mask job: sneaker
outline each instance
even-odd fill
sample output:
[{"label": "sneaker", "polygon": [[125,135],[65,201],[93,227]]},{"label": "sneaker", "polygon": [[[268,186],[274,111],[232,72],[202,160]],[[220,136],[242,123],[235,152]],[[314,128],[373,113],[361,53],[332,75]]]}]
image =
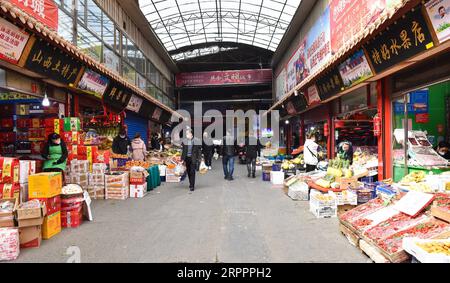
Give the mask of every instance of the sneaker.
[{"label": "sneaker", "polygon": [[252,178],[256,178],[255,174],[252,174]]},{"label": "sneaker", "polygon": [[233,181],[234,179],[231,175],[228,179],[229,181]]},{"label": "sneaker", "polygon": [[227,176],[225,176],[224,179],[227,180],[230,178]]},{"label": "sneaker", "polygon": [[190,190],[191,192],[195,190],[194,188],[190,188]]},{"label": "sneaker", "polygon": [[212,167],[210,166],[207,168],[210,170],[212,170]]}]

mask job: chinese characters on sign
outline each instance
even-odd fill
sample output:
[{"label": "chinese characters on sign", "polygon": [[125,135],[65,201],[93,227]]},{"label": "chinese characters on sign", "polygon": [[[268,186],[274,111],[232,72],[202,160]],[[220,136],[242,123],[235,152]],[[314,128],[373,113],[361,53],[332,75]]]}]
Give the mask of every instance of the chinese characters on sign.
[{"label": "chinese characters on sign", "polygon": [[65,54],[64,53],[41,40],[36,40],[25,62],[23,67],[52,79],[53,80],[68,85],[74,85],[77,80],[80,73],[84,68],[80,62]]},{"label": "chinese characters on sign", "polygon": [[309,106],[314,105],[320,103],[321,100],[320,99],[319,93],[317,88],[314,84],[313,86],[310,86],[307,90],[306,96],[307,98],[307,102]]},{"label": "chinese characters on sign", "polygon": [[310,74],[314,74],[318,70],[328,61],[331,59],[330,29],[330,9],[331,8],[327,7],[322,15],[314,25],[309,32],[307,36],[306,45],[306,56],[308,64]]},{"label": "chinese characters on sign", "polygon": [[44,24],[48,27],[56,31],[58,30],[58,7],[53,0],[10,0],[14,5],[21,9],[25,12],[33,17],[38,21]]},{"label": "chinese characters on sign", "polygon": [[29,38],[29,35],[11,23],[4,19],[0,17],[0,59],[7,61],[14,64],[17,64],[23,51],[26,44]]},{"label": "chinese characters on sign", "polygon": [[365,47],[373,67],[377,74],[421,52],[431,48],[434,46],[432,37],[424,18],[421,8],[416,8],[415,10],[408,13],[405,18],[400,19],[396,25],[392,25],[389,30],[386,30],[374,40],[368,43]]},{"label": "chinese characters on sign", "polygon": [[177,87],[190,86],[224,85],[225,84],[229,85],[236,84],[236,85],[243,84],[251,84],[270,83],[272,80],[272,69],[263,69],[261,70],[247,70],[225,71],[209,72],[187,73],[181,73],[176,76],[176,83]]},{"label": "chinese characters on sign", "polygon": [[337,94],[341,91],[344,90],[344,85],[338,69],[337,68],[333,68],[332,70],[325,75],[318,79],[316,84],[319,91],[319,95],[322,101],[323,101]]},{"label": "chinese characters on sign", "polygon": [[131,98],[132,94],[120,85],[115,83],[110,83],[103,97],[103,103],[110,109],[116,113],[121,113],[127,106]]}]

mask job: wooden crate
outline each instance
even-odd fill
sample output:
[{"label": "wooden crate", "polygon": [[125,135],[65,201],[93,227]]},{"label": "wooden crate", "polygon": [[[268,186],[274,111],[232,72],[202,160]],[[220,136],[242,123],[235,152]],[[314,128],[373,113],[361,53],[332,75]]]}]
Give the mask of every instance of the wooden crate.
[{"label": "wooden crate", "polygon": [[440,207],[432,206],[431,210],[431,214],[435,217],[450,223],[450,213],[444,210],[439,208]]},{"label": "wooden crate", "polygon": [[362,239],[360,239],[359,243],[359,247],[361,250],[363,252],[373,261],[376,263],[389,263],[389,260],[382,254],[379,251],[376,247]]},{"label": "wooden crate", "polygon": [[341,205],[339,206],[338,207],[338,216],[357,207],[357,205]]},{"label": "wooden crate", "polygon": [[402,263],[410,260],[412,258],[411,257],[406,251],[402,250],[395,253],[394,254],[390,254],[385,251],[379,247],[376,243],[367,237],[366,236],[362,236],[362,240],[369,245],[370,245],[376,250],[378,254],[382,255],[385,258],[390,262],[393,263]]},{"label": "wooden crate", "polygon": [[340,232],[346,237],[350,244],[356,247],[359,247],[359,243],[360,237],[348,228],[342,224],[339,225],[340,231]]}]

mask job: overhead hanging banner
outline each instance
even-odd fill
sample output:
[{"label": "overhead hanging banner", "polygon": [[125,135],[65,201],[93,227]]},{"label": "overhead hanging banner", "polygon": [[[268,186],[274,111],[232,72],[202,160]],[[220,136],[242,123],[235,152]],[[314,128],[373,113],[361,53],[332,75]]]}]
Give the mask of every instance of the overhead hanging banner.
[{"label": "overhead hanging banner", "polygon": [[400,18],[397,22],[397,24],[392,25],[375,38],[365,45],[371,63],[375,72],[379,73],[424,51],[434,47],[433,39],[430,31],[427,26],[425,18],[422,12],[421,5],[412,11],[408,12],[404,18]]},{"label": "overhead hanging banner", "polygon": [[335,67],[323,76],[317,80],[316,84],[319,91],[319,95],[322,101],[328,99],[337,94],[341,91],[344,90],[344,85],[338,69],[338,68]]},{"label": "overhead hanging banner", "polygon": [[53,0],[8,0],[12,3],[17,7],[33,17],[38,21],[44,24],[48,27],[56,31],[58,30],[58,7]]},{"label": "overhead hanging banner", "polygon": [[108,78],[99,74],[95,72],[90,69],[85,69],[85,71],[79,83],[78,84],[78,88],[96,97],[101,99],[103,96],[104,92],[105,92],[109,82]]},{"label": "overhead hanging banner", "polygon": [[327,7],[321,17],[316,21],[314,25],[309,32],[307,36],[306,45],[306,54],[307,64],[309,68],[309,73],[312,74],[321,68],[326,63],[331,59],[330,30],[330,9],[331,8]]},{"label": "overhead hanging banner", "polygon": [[143,103],[143,99],[142,98],[137,96],[133,94],[128,104],[126,109],[134,112],[139,113],[139,111]]},{"label": "overhead hanging banner", "polygon": [[139,115],[150,119],[153,113],[156,106],[152,103],[146,100],[143,101],[138,113]]},{"label": "overhead hanging banner", "polygon": [[84,68],[80,62],[56,48],[42,40],[36,39],[27,57],[20,60],[20,66],[63,84],[74,86],[77,81],[79,80]]},{"label": "overhead hanging banner", "polygon": [[338,68],[345,87],[348,88],[360,83],[373,76],[373,74],[369,64],[363,50],[360,50],[354,54],[349,58],[341,64],[340,64]]},{"label": "overhead hanging banner", "polygon": [[305,57],[306,40],[303,40],[294,54],[291,58],[287,65],[286,70],[287,70],[286,77],[286,93],[292,90],[298,84],[309,75],[309,69],[306,62]]},{"label": "overhead hanging banner", "polygon": [[131,92],[119,84],[115,83],[116,82],[111,82],[107,88],[104,95],[103,96],[103,102],[107,107],[115,112],[115,113],[119,113],[126,109],[127,106],[132,96]]},{"label": "overhead hanging banner", "polygon": [[386,0],[331,0],[330,5],[330,17],[331,39],[331,49],[333,53],[337,53],[342,46],[349,42],[362,31],[371,24],[377,20],[386,8]]},{"label": "overhead hanging banner", "polygon": [[163,111],[163,110],[158,107],[155,107],[154,111],[151,117],[151,119],[156,120],[158,121],[160,118]]},{"label": "overhead hanging banner", "polygon": [[0,59],[7,61],[14,64],[17,64],[29,39],[29,34],[28,34],[13,24],[2,18],[0,18]]},{"label": "overhead hanging banner", "polygon": [[282,98],[285,93],[286,95],[286,69],[283,68],[283,70],[278,76],[276,79],[276,99],[277,101]]},{"label": "overhead hanging banner", "polygon": [[178,87],[211,86],[234,85],[250,84],[272,83],[272,69],[256,69],[254,70],[245,70],[223,71],[204,72],[182,73],[176,75],[176,86]]},{"label": "overhead hanging banner", "polygon": [[437,37],[440,43],[442,43],[450,39],[450,0],[431,0],[425,4],[426,9],[429,17],[432,24]]}]

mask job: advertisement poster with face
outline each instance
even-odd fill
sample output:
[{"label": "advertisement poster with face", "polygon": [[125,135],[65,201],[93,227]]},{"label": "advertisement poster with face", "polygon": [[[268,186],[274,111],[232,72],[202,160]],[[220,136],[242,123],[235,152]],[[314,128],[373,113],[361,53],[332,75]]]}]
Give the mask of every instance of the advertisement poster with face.
[{"label": "advertisement poster with face", "polygon": [[294,54],[290,61],[289,61],[286,70],[287,68],[286,81],[286,92],[288,92],[295,88],[297,84],[297,76],[296,71],[297,73],[297,67],[296,67],[298,59],[300,58],[300,54],[301,50],[300,47]]},{"label": "advertisement poster with face", "polygon": [[341,64],[339,66],[339,71],[343,81],[345,87],[348,88],[352,86],[362,82],[374,75],[373,74],[369,64],[363,50],[359,50],[359,51],[355,53],[349,58]]},{"label": "advertisement poster with face", "polygon": [[331,59],[330,27],[330,9],[328,6],[322,15],[314,25],[308,34],[306,42],[306,60],[308,65],[310,69],[310,74],[313,74],[319,70],[325,63]]},{"label": "advertisement poster with face", "polygon": [[450,0],[431,0],[425,4],[426,9],[429,17],[433,26],[433,28],[438,38],[440,43],[442,43],[450,39]]}]

